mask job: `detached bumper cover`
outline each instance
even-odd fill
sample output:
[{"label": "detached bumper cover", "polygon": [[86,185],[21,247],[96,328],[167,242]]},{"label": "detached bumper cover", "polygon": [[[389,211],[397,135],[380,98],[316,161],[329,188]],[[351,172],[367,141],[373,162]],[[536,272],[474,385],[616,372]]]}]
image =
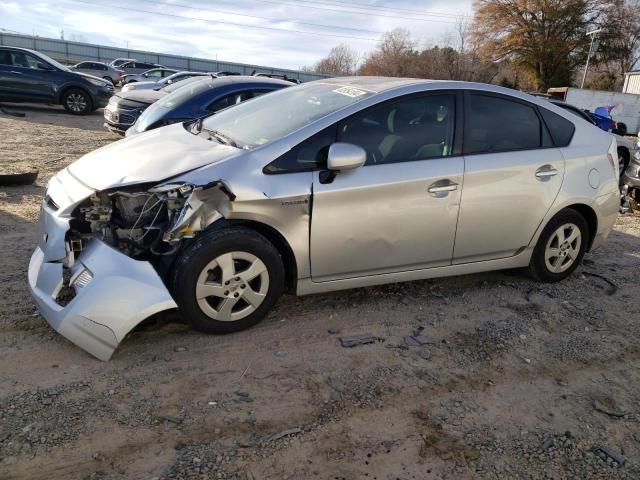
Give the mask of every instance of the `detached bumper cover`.
[{"label": "detached bumper cover", "polygon": [[63,260],[68,257],[60,258],[66,254],[64,238],[69,223],[44,207],[41,216],[41,240],[30,260],[28,278],[31,293],[42,315],[54,329],[81,348],[103,361],[108,360],[120,342],[141,321],[158,312],[177,307],[175,302],[153,267],[147,262],[134,260],[96,239],[90,241],[70,267],[71,287],[75,289],[75,297],[65,305],[61,305],[57,299],[61,289],[65,287]]}]

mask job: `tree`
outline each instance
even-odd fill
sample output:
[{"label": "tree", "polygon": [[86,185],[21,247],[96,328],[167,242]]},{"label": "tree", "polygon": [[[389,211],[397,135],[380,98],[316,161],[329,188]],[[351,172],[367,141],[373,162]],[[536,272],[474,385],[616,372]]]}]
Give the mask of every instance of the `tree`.
[{"label": "tree", "polygon": [[589,26],[593,24],[597,16],[598,0],[474,0],[475,15],[471,37],[478,49],[479,54],[491,61],[509,61],[529,74],[539,90],[545,90],[549,87],[568,85],[572,84],[573,75],[578,65],[582,64],[589,41],[586,35]]},{"label": "tree", "polygon": [[636,0],[627,1],[623,0],[609,0],[603,5],[600,26],[602,30],[598,37],[599,43],[594,60],[595,72],[595,79],[591,81],[600,88],[613,89],[619,89],[622,85],[625,73],[634,69],[640,61],[640,3]]},{"label": "tree", "polygon": [[348,46],[344,44],[341,44],[331,49],[328,56],[316,63],[312,70],[318,73],[340,76],[346,76],[355,74],[359,57],[357,53]]},{"label": "tree", "polygon": [[416,42],[412,39],[409,31],[405,29],[397,28],[384,34],[375,51],[369,54],[360,69],[360,75],[377,75],[397,77],[408,77],[415,76],[416,68],[416,61],[418,54],[416,50]]}]

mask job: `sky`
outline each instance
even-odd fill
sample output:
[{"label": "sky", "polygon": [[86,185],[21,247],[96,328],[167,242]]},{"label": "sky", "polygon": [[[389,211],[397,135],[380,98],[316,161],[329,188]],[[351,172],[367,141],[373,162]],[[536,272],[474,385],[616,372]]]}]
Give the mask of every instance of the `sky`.
[{"label": "sky", "polygon": [[10,31],[47,37],[60,38],[63,29],[65,39],[136,49],[292,69],[314,64],[338,44],[345,43],[363,56],[375,47],[383,32],[399,27],[407,29],[422,47],[439,43],[453,32],[458,18],[470,18],[472,0],[51,0],[0,0],[0,31]]}]

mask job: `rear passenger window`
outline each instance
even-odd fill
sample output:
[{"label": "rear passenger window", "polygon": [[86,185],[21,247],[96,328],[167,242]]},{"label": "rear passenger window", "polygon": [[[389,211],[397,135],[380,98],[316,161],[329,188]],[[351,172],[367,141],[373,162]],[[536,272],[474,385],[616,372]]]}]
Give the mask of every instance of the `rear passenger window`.
[{"label": "rear passenger window", "polygon": [[507,151],[536,149],[542,147],[542,126],[536,111],[532,106],[498,97],[476,94],[466,95],[465,104],[464,153],[469,154],[489,153]]},{"label": "rear passenger window", "polygon": [[570,143],[575,131],[575,125],[570,121],[544,108],[538,108],[541,114],[545,123],[549,130],[556,147],[565,147]]},{"label": "rear passenger window", "polygon": [[314,135],[296,146],[272,162],[263,169],[264,173],[269,174],[288,173],[293,172],[312,171],[317,169],[326,168],[329,147],[335,142],[336,134],[336,126],[334,125]]}]

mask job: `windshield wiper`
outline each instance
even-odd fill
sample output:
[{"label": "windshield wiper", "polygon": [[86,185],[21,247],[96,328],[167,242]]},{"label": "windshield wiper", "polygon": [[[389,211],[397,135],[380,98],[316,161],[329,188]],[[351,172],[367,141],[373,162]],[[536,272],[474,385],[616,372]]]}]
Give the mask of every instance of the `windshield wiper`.
[{"label": "windshield wiper", "polygon": [[[204,130],[221,143],[227,145],[237,148],[238,148],[238,146],[235,141],[227,136],[216,130],[212,130],[206,129]],[[202,127],[200,124],[200,129],[202,129]]]}]

